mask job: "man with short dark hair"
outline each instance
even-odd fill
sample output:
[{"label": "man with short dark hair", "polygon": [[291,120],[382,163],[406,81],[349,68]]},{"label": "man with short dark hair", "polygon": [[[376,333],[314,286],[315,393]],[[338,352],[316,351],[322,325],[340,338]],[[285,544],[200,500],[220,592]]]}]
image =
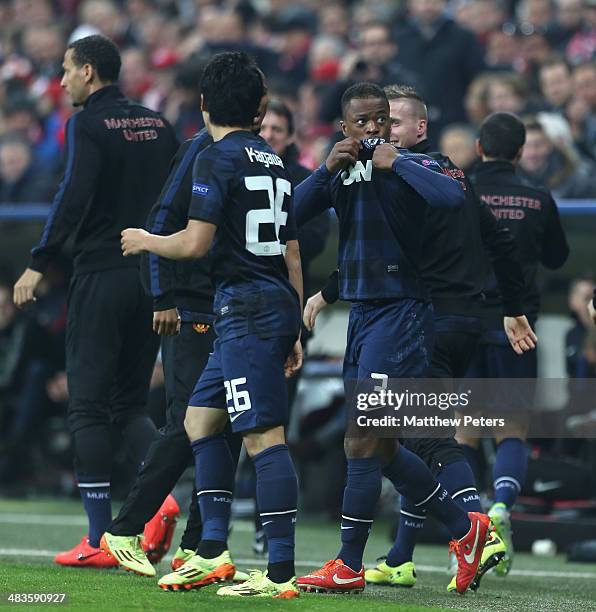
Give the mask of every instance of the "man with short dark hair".
[{"label": "man with short dark hair", "polygon": [[[457,178],[465,187],[466,198],[462,207],[456,210],[430,209],[427,214],[420,260],[421,274],[429,290],[433,304],[434,340],[430,376],[444,379],[464,377],[480,334],[480,322],[484,276],[485,248],[491,256],[506,300],[505,315],[521,315],[520,296],[523,290],[523,278],[513,237],[506,228],[500,228],[488,208],[477,199],[466,175],[442,154],[431,152],[427,137],[428,111],[422,97],[411,87],[393,85],[385,88],[390,107],[391,143],[414,152],[427,154],[439,163],[444,173]],[[474,476],[454,438],[455,429],[431,438],[409,438],[404,440],[405,446],[422,458],[453,499],[466,511],[482,512]],[[397,539],[384,561],[375,568],[366,571],[365,578],[370,583],[412,587],[416,582],[416,571],[412,558],[418,535],[424,525],[426,513],[416,508],[410,500],[403,498]],[[338,298],[337,282],[330,279],[324,290],[308,300],[304,315],[312,322],[322,307]],[[504,322],[514,344],[519,343],[524,333],[533,345],[533,335],[524,316],[508,316]],[[479,579],[503,554],[503,545],[493,540],[485,550],[474,587],[479,583]]]},{"label": "man with short dark hair", "polygon": [[549,106],[550,110],[564,113],[566,104],[573,94],[573,84],[571,71],[565,59],[561,57],[554,57],[542,64],[539,69],[539,79],[541,92]]},{"label": "man with short dark hair", "polygon": [[281,159],[251,128],[265,90],[264,76],[247,54],[238,52],[217,54],[206,67],[201,82],[201,104],[205,124],[215,143],[201,152],[195,160],[191,203],[187,228],[168,236],[155,235],[139,229],[124,230],[121,243],[125,256],[145,251],[173,259],[203,257],[210,249],[214,262],[216,332],[218,336],[206,367],[191,396],[184,423],[195,457],[196,485],[203,527],[197,553],[176,571],[161,578],[158,585],[169,590],[197,588],[232,577],[235,570],[227,546],[235,468],[228,443],[222,433],[229,419],[233,430],[242,434],[246,450],[254,463],[257,476],[257,501],[269,545],[269,561],[266,573],[254,572],[246,583],[219,589],[218,595],[290,598],[297,596],[294,563],[294,536],[298,488],[295,470],[285,440],[288,409],[284,373],[290,377],[301,365],[300,329],[302,289],[299,251],[292,205],[292,187]]},{"label": "man with short dark hair", "polygon": [[[555,202],[547,188],[532,187],[516,174],[516,166],[522,155],[526,134],[525,126],[518,117],[509,113],[494,113],[485,119],[480,129],[477,150],[482,160],[471,180],[480,199],[487,204],[491,211],[516,238],[525,281],[521,307],[533,328],[540,308],[540,293],[537,282],[539,264],[551,269],[558,269],[567,261],[569,249]],[[523,425],[514,423],[506,437],[495,435],[497,446],[492,472],[494,496],[494,502],[488,513],[500,536],[506,543],[508,553],[496,568],[497,574],[503,576],[509,572],[513,559],[513,549],[510,521],[510,512],[523,486],[527,473],[528,451],[525,444],[526,431]],[[500,324],[503,296],[497,285],[494,275],[490,274],[485,283],[485,307],[483,315],[483,334],[467,375],[476,378],[516,378],[535,379],[537,375],[537,356],[535,351],[512,353]],[[477,440],[458,431],[458,438],[474,471],[478,473]]]},{"label": "man with short dark hair", "polygon": [[[347,89],[342,98],[343,120],[341,124],[345,138],[334,146],[326,161],[297,188],[297,217],[300,224],[331,206],[335,208],[339,221],[339,277],[341,298],[352,302],[344,367],[344,382],[348,393],[354,384],[359,392],[374,380],[384,389],[390,378],[423,378],[428,372],[432,347],[432,308],[420,271],[421,248],[424,224],[430,207],[460,207],[465,196],[459,183],[442,173],[438,164],[427,156],[400,151],[386,141],[390,135],[389,103],[385,92],[373,83],[359,83]],[[342,508],[341,534],[342,548],[336,557],[318,570],[298,579],[298,587],[306,591],[339,592],[359,592],[365,587],[362,559],[380,491],[382,473],[421,510],[428,510],[444,523],[457,543],[458,559],[457,592],[464,593],[476,575],[489,526],[488,517],[476,512],[464,513],[453,501],[420,458],[392,438],[352,437],[347,431],[344,443],[347,460],[347,477]]]},{"label": "man with short dark hair", "polygon": [[100,538],[111,519],[110,489],[112,448],[110,427],[114,425],[120,429],[133,463],[139,467],[155,434],[155,427],[144,411],[159,340],[151,331],[152,307],[140,283],[138,258],[123,258],[119,243],[120,231],[130,225],[143,223],[165,180],[177,142],[172,128],[159,114],[126,100],[116,84],[121,64],[119,51],[111,40],[98,34],[74,41],[66,50],[62,83],[75,106],[83,108],[70,118],[66,127],[66,167],[64,177],[54,200],[40,242],[32,251],[30,264],[14,286],[14,301],[20,308],[35,300],[35,291],[51,259],[55,257],[70,236],[74,235],[74,271],[69,292],[66,354],[69,395],[68,424],[74,440],[75,466],[79,488],[89,520],[89,532],[76,547],[55,557],[60,565],[114,567],[115,561],[99,549]]}]

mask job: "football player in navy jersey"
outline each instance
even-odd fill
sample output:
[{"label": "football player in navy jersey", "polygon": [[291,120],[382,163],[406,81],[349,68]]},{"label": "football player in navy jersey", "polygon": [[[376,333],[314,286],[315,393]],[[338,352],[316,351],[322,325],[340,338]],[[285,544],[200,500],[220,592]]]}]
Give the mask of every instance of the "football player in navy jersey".
[{"label": "football player in navy jersey", "polygon": [[[342,98],[342,129],[346,138],[335,145],[325,163],[296,188],[296,213],[299,226],[328,207],[334,207],[339,221],[339,278],[341,298],[352,302],[344,367],[344,378],[348,395],[351,384],[356,383],[359,392],[373,380],[383,389],[390,378],[428,377],[433,335],[432,308],[419,268],[425,217],[429,207],[458,207],[463,203],[464,193],[458,182],[441,173],[439,164],[427,156],[399,150],[387,143],[390,135],[389,103],[385,91],[372,83],[361,83],[348,88]],[[344,592],[361,591],[365,585],[362,558],[381,488],[381,473],[392,481],[398,491],[413,500],[417,510],[427,510],[445,523],[457,543],[458,571],[456,581],[457,592],[464,593],[475,577],[489,527],[488,516],[475,512],[466,513],[460,510],[420,458],[392,438],[355,437],[348,432],[344,446],[347,458],[347,478],[342,509],[341,534],[342,547],[337,556],[314,573],[298,578],[298,587],[305,591]]]},{"label": "football player in navy jersey", "polygon": [[250,130],[265,88],[263,74],[245,53],[233,52],[216,55],[205,69],[201,84],[201,103],[205,123],[215,143],[197,155],[194,165],[192,195],[187,228],[169,236],[157,236],[140,229],[125,230],[121,236],[124,255],[147,251],[173,259],[200,257],[211,251],[216,292],[214,305],[217,340],[205,369],[192,394],[184,423],[196,460],[196,485],[203,524],[202,538],[195,555],[180,568],[159,580],[160,587],[175,590],[199,587],[233,577],[235,569],[227,549],[227,541],[235,468],[223,430],[229,418],[235,432],[240,432],[257,472],[257,502],[270,549],[267,573],[254,572],[246,583],[218,589],[219,595],[297,597],[294,564],[294,538],[297,498],[297,478],[284,436],[288,410],[284,374],[290,376],[300,367],[302,358],[299,340],[302,298],[302,279],[290,181],[282,161],[264,141]]}]

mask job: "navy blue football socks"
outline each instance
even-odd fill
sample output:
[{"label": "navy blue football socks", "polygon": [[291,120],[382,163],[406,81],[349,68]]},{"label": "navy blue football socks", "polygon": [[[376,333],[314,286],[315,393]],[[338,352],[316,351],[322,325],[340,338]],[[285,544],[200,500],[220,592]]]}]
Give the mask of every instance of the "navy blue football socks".
[{"label": "navy blue football socks", "polygon": [[444,487],[435,479],[427,466],[417,455],[400,445],[391,462],[383,469],[383,473],[394,485],[396,490],[413,502],[414,506],[419,510],[426,510],[446,525],[453,538],[459,539],[465,536],[470,528],[470,521],[466,513],[461,510],[453,501]]},{"label": "navy blue football socks", "polygon": [[414,549],[416,545],[419,535],[424,526],[426,515],[426,511],[417,507],[411,502],[402,496],[401,500],[400,519],[397,537],[387,556],[386,564],[393,568],[407,562],[412,561]]},{"label": "navy blue football socks", "polygon": [[83,505],[88,517],[89,528],[88,535],[89,544],[93,547],[99,547],[101,537],[111,522],[112,518],[111,511],[111,504],[110,483],[108,477],[99,477],[93,478],[78,475],[78,485]]},{"label": "navy blue football socks", "polygon": [[[423,527],[426,516],[426,509],[416,507],[413,503],[402,496],[399,527],[396,540],[387,557],[387,564],[392,567],[411,561],[419,534]],[[478,493],[471,468],[464,459],[444,466],[438,476],[441,485],[446,489],[453,500],[466,512],[482,512]]]},{"label": "navy blue football socks", "polygon": [[197,553],[204,558],[214,558],[226,550],[235,475],[235,465],[226,439],[222,433],[202,438],[191,443],[192,450],[195,457],[195,470],[196,486],[199,508],[203,524],[201,541],[197,549]]},{"label": "navy blue football socks", "polygon": [[279,444],[262,451],[253,457],[256,474],[256,489],[257,503],[262,524],[268,543],[268,578],[274,582],[279,583],[288,581],[295,575],[294,558],[295,529],[298,493],[298,483],[294,466],[286,444]]},{"label": "navy blue football socks", "polygon": [[483,512],[480,501],[473,472],[465,459],[445,465],[438,474],[438,479],[442,485],[446,488],[454,502],[460,506],[464,512]]},{"label": "navy blue football socks", "polygon": [[476,483],[481,486],[483,481],[481,469],[480,464],[480,451],[473,447],[466,444],[458,444],[463,453],[473,473]]},{"label": "navy blue football socks", "polygon": [[526,445],[521,439],[515,438],[507,438],[498,444],[497,448],[495,461],[493,467],[493,482],[495,503],[504,503],[509,509],[513,506],[522,487],[526,479],[528,459],[528,450]]},{"label": "navy blue football socks", "polygon": [[342,506],[341,535],[342,548],[336,556],[352,569],[357,572],[361,570],[364,550],[373,521],[377,502],[381,491],[381,463],[379,457],[347,459],[347,477]]}]

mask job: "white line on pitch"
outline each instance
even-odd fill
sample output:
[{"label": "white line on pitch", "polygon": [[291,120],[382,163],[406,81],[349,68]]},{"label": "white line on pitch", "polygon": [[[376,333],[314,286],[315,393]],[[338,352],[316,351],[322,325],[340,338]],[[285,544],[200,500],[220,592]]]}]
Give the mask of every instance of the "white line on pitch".
[{"label": "white line on pitch", "polygon": [[[72,526],[87,526],[88,522],[86,517],[78,515],[40,514],[0,513],[0,524],[37,525]],[[250,521],[234,521],[233,526],[233,531],[242,532],[250,532],[254,530],[254,524]]]},{"label": "white line on pitch", "polygon": [[[511,570],[511,576],[568,578],[587,579],[596,577],[596,573],[582,572],[550,571],[528,570]],[[30,549],[8,548],[0,548],[0,556],[47,557],[53,557],[57,554],[56,551]],[[417,570],[433,573],[441,573],[446,574],[446,567],[427,565],[418,565]],[[252,558],[236,558],[235,561],[239,564],[245,566],[254,566],[263,565],[265,561]],[[324,563],[320,561],[297,560],[296,565],[303,567],[319,567]],[[171,556],[167,556],[166,560]]]}]

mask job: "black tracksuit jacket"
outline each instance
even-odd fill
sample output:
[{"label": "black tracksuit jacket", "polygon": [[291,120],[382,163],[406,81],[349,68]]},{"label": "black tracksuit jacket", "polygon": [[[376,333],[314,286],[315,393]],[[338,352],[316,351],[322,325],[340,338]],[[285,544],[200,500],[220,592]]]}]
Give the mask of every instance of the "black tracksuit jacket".
[{"label": "black tracksuit jacket", "polygon": [[166,179],[170,162],[178,144],[173,128],[159,114],[125,98],[117,85],[109,85],[95,92],[87,99],[82,110],[71,117],[66,124],[66,163],[64,176],[54,200],[39,244],[32,249],[30,267],[43,273],[51,260],[73,233],[74,275],[108,269],[138,266],[138,257],[123,257],[121,250],[121,231],[126,228],[143,226],[148,213]]}]

